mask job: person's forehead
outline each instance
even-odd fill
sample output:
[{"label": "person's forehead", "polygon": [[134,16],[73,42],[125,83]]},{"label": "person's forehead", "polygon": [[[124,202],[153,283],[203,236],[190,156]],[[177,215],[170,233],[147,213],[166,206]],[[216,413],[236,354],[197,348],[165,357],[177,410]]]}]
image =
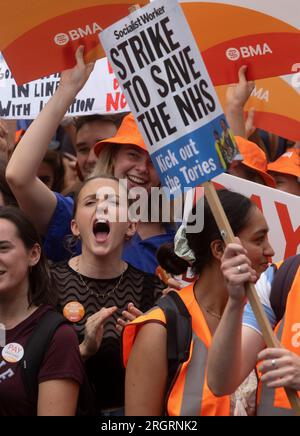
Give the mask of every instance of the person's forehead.
[{"label": "person's forehead", "polygon": [[77,131],[76,138],[76,145],[86,142],[91,142],[93,143],[110,137],[115,135],[116,131],[116,127],[112,122],[108,123],[108,122],[103,123],[97,121],[97,122],[85,124]]},{"label": "person's forehead", "polygon": [[84,123],[80,127],[77,131],[77,135],[78,135],[84,131],[95,130],[100,130],[100,131],[104,129],[113,129],[117,130],[117,129],[114,123],[110,120],[99,120],[88,121]]},{"label": "person's forehead", "polygon": [[249,222],[248,220],[249,225],[253,227],[255,231],[268,231],[268,225],[266,221],[265,217],[262,212],[259,208],[258,206],[253,204],[249,212]]},{"label": "person's forehead", "polygon": [[102,178],[99,178],[88,181],[82,189],[80,195],[81,197],[94,194],[96,195],[99,190],[99,194],[107,192],[108,193],[114,192],[117,193],[119,192],[119,183],[117,180],[111,179]]},{"label": "person's forehead", "polygon": [[123,144],[119,151],[122,152],[126,152],[130,150],[134,151],[142,156],[150,156],[148,152],[133,144]]},{"label": "person's forehead", "polygon": [[9,220],[4,218],[0,218],[0,240],[7,239],[14,237],[17,235],[17,229],[14,223],[13,223]]}]

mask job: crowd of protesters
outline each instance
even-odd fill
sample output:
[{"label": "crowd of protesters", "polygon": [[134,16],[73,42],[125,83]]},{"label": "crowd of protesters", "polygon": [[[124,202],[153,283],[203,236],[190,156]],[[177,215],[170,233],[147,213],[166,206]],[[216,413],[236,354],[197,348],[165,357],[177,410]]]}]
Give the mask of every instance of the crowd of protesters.
[{"label": "crowd of protesters", "polygon": [[[76,52],[76,66],[62,73],[58,89],[38,116],[26,130],[15,131],[15,147],[11,148],[6,120],[0,120],[0,330],[2,340],[5,335],[5,343],[0,343],[0,415],[76,415],[84,408],[84,401],[94,404],[87,414],[118,416],[125,415],[219,415],[292,414],[291,407],[281,387],[300,391],[300,364],[299,341],[293,340],[293,327],[300,324],[300,260],[296,254],[297,267],[290,291],[284,303],[284,315],[278,319],[270,302],[272,284],[278,267],[272,264],[273,249],[268,240],[269,227],[261,211],[251,200],[239,194],[224,190],[217,192],[236,237],[235,242],[226,247],[208,204],[204,205],[204,229],[197,233],[188,233],[171,218],[167,222],[162,219],[162,205],[151,202],[152,188],[160,188],[160,180],[132,114],[64,118],[68,108],[93,71],[93,63],[85,64],[82,46]],[[281,139],[279,148],[270,143],[268,133],[254,129],[252,113],[245,122],[243,109],[255,85],[247,80],[247,67],[242,67],[239,72],[238,83],[228,88],[226,114],[233,133],[228,133],[224,123],[222,135],[215,134],[215,144],[222,166],[233,176],[300,196],[300,149],[296,143]],[[168,320],[159,303],[161,298],[167,299],[171,284],[190,315],[192,328],[187,360],[180,365],[169,385]],[[24,380],[24,368],[32,362],[26,353],[32,336],[49,318],[49,314],[61,314],[51,336],[45,339],[46,346],[35,373],[36,392],[29,391]],[[273,329],[280,331],[283,347],[272,349],[266,347],[251,307],[246,304],[245,284],[254,283]],[[147,209],[147,220],[138,220],[129,213],[136,201],[127,194],[135,188],[140,193],[138,210]],[[178,276],[192,272],[189,285],[183,288]],[[235,159],[229,150],[235,140],[239,149],[239,157]],[[171,279],[167,284],[156,274],[159,267]],[[157,208],[159,221],[151,221],[152,208]],[[259,373],[255,372],[257,360],[261,361]],[[258,384],[262,393],[257,395]]]}]

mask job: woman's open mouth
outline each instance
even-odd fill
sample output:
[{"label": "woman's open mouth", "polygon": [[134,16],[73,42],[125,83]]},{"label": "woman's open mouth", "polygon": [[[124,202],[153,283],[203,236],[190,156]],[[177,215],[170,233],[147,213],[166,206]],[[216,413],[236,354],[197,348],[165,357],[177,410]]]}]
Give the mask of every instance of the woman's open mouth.
[{"label": "woman's open mouth", "polygon": [[101,243],[106,242],[108,238],[110,231],[110,229],[109,222],[105,220],[95,220],[93,226],[93,232],[95,236],[96,242]]}]

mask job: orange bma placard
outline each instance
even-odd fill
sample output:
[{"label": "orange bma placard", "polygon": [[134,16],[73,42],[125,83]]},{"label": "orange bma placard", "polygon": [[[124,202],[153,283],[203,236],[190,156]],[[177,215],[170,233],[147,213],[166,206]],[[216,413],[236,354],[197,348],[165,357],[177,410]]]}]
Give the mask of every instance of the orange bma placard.
[{"label": "orange bma placard", "polygon": [[70,0],[66,1],[58,0],[31,0],[27,3],[23,0],[1,1],[0,28],[0,49],[17,83],[22,84],[74,66],[75,59],[74,55],[77,47],[81,44],[85,44],[85,60],[90,61],[102,57],[104,53],[100,45],[98,35],[100,31],[129,13],[128,8],[134,4],[146,5],[148,0]]},{"label": "orange bma placard", "polygon": [[299,61],[300,45],[300,0],[185,0],[180,0],[185,14],[203,57],[211,78],[215,86],[234,82],[239,68],[243,65],[248,65],[247,76],[250,80],[271,77],[292,73],[292,66]]},{"label": "orange bma placard", "polygon": [[[245,107],[245,112],[251,108],[255,109],[254,125],[257,127],[293,141],[300,141],[300,115],[299,111],[300,103],[300,75],[298,79],[296,76],[289,76],[277,77],[266,79],[257,80],[255,83],[255,88]],[[225,108],[226,94],[227,86],[219,86],[216,89],[223,108]]]}]

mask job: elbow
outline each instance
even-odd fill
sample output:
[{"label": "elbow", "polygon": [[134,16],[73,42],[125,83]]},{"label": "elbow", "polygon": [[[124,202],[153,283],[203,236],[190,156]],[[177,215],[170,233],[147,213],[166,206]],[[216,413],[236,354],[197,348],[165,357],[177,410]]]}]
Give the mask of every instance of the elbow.
[{"label": "elbow", "polygon": [[207,384],[210,390],[216,397],[220,397],[230,395],[235,391],[234,387],[229,383],[229,379],[227,377],[227,381],[223,374],[218,371],[216,371],[209,365],[208,364],[207,380]]},{"label": "elbow", "polygon": [[5,175],[7,182],[12,190],[14,191],[14,189],[19,189],[25,186],[28,182],[24,177],[23,179],[21,172],[12,167],[8,164]]},{"label": "elbow", "polygon": [[208,379],[207,383],[210,391],[212,392],[215,397],[221,397],[229,395],[230,395],[233,393],[226,389],[226,387],[222,383],[218,383],[217,381],[212,379]]}]

